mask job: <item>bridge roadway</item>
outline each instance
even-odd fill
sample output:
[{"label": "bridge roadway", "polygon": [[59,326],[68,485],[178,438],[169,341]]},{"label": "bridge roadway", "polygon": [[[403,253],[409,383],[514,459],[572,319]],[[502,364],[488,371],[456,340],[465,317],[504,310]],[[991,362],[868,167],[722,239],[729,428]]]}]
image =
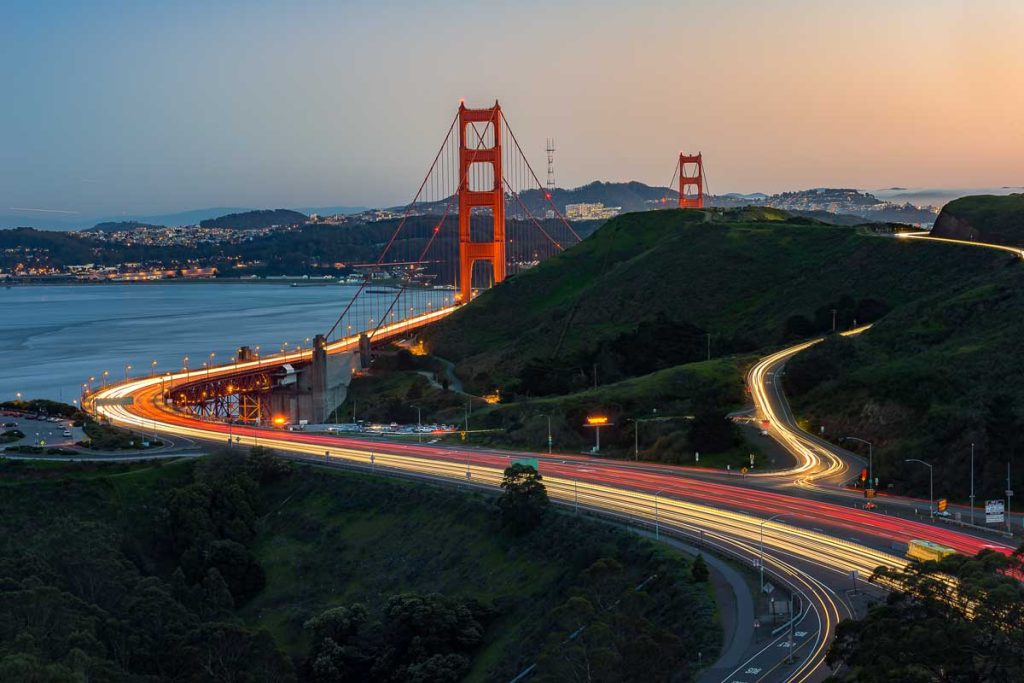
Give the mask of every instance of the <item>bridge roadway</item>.
[{"label": "bridge roadway", "polygon": [[[821,500],[849,495],[838,487],[859,459],[797,429],[773,378],[788,358],[818,341],[813,340],[783,350],[760,361],[750,372],[751,391],[759,414],[770,421],[771,435],[792,453],[797,465],[786,470],[749,476],[728,483],[693,469],[574,456],[512,453],[494,450],[394,443],[207,422],[176,411],[160,400],[163,388],[195,379],[195,372],[136,379],[102,389],[90,397],[89,407],[115,424],[215,443],[258,445],[320,461],[494,488],[511,459],[525,455],[537,458],[551,498],[564,505],[591,510],[665,533],[680,535],[757,565],[761,555],[767,577],[792,589],[807,608],[798,614],[792,651],[786,633],[772,634],[763,646],[721,681],[820,681],[829,674],[823,660],[838,621],[854,612],[847,593],[852,576],[867,577],[880,565],[899,566],[905,563],[896,547],[914,538],[931,540],[971,555],[985,548],[1009,553],[1011,545],[962,531],[857,509],[844,502]],[[207,369],[210,376],[227,376],[252,367],[302,359],[294,354]],[[398,335],[451,313],[447,308],[381,329],[380,336]],[[350,350],[359,343],[355,337],[330,344],[330,353]]]}]

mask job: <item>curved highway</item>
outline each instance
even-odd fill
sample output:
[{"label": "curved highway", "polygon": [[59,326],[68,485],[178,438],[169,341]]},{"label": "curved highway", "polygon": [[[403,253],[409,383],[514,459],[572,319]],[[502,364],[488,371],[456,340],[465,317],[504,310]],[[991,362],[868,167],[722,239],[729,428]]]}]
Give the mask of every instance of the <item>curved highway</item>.
[{"label": "curved highway", "polygon": [[[747,376],[759,418],[768,421],[771,435],[795,457],[795,467],[736,480],[739,485],[696,475],[691,469],[568,456],[535,455],[553,501],[575,508],[595,511],[662,532],[682,535],[761,566],[767,576],[790,587],[807,609],[799,612],[797,635],[791,646],[774,633],[766,646],[722,681],[821,680],[829,673],[823,659],[837,622],[853,611],[845,591],[857,577],[866,578],[880,565],[901,566],[903,544],[914,538],[930,540],[972,555],[985,547],[1009,553],[1010,545],[957,530],[858,509],[845,502],[815,500],[824,491],[845,496],[840,487],[860,459],[798,429],[775,379],[779,370],[791,356],[822,340],[816,339],[784,349],[759,361]],[[117,425],[220,444],[259,445],[323,462],[452,481],[475,486],[496,487],[514,454],[489,450],[369,441],[365,439],[286,431],[206,421],[174,409],[165,398],[174,388],[203,377],[230,377],[241,371],[303,359],[311,352],[304,352],[168,375],[136,379],[99,390],[88,398],[87,408]],[[444,309],[381,330],[381,334],[399,334],[448,314]],[[359,339],[352,337],[329,344],[330,354],[355,349]],[[793,493],[773,489],[781,484],[789,485]],[[793,653],[793,662],[778,655]]]}]

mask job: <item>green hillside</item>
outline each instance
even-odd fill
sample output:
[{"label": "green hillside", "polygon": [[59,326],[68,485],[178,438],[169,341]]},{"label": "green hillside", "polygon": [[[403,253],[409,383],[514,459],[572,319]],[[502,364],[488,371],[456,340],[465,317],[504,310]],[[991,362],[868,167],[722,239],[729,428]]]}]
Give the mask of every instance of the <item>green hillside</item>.
[{"label": "green hillside", "polygon": [[[692,680],[697,650],[710,662],[722,641],[709,584],[692,573],[693,561],[617,528],[549,509],[536,527],[520,536],[506,530],[491,496],[283,462],[264,452],[235,449],[205,458],[146,464],[0,462],[0,681],[159,681],[508,680],[532,662],[546,681],[564,678],[569,671],[599,666],[608,680]],[[568,647],[563,641],[582,624],[590,627]]]},{"label": "green hillside", "polygon": [[[969,482],[970,444],[975,443],[978,500],[1003,496],[1008,460],[1019,478],[1024,472],[1024,367],[1020,362],[1020,340],[1024,332],[1024,265],[1009,259],[1002,267],[966,282],[952,283],[933,294],[891,312],[866,333],[855,339],[833,339],[796,357],[787,365],[786,388],[797,413],[834,436],[852,434],[875,442],[875,470],[885,487],[892,481],[907,480],[911,491],[927,496],[927,469],[904,464],[904,458],[918,458],[935,464],[936,495],[967,499]],[[971,248],[948,247],[954,256],[966,258]]]},{"label": "green hillside", "polygon": [[944,206],[935,223],[932,233],[935,236],[1012,245],[1024,245],[1024,192],[1005,196],[981,195],[963,197],[950,202]]},{"label": "green hillside", "polygon": [[433,353],[456,362],[457,371],[471,389],[481,391],[496,387],[508,395],[546,395],[570,393],[594,384],[594,371],[602,384],[706,358],[709,333],[712,357],[747,352],[831,329],[834,308],[839,329],[878,318],[886,311],[951,283],[1000,268],[1007,257],[982,250],[952,251],[947,245],[908,243],[870,233],[867,229],[831,226],[768,208],[700,211],[672,210],[623,215],[609,222],[582,243],[487,292],[427,333],[426,344]]}]

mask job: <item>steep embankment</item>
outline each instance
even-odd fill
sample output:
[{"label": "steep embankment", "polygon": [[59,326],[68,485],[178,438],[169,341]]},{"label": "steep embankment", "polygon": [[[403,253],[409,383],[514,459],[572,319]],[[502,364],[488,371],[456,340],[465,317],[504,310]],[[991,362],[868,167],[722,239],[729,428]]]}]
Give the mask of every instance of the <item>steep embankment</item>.
[{"label": "steep embankment", "polygon": [[932,236],[1009,245],[1024,245],[1024,192],[1005,196],[981,195],[964,197],[950,202],[944,206],[934,225]]},{"label": "steep embankment", "polygon": [[[976,488],[980,499],[1002,497],[1008,460],[1019,475],[1024,465],[1024,367],[1020,362],[1020,340],[1024,331],[1024,265],[1008,255],[996,272],[989,271],[967,282],[951,282],[931,295],[893,311],[862,336],[854,339],[834,339],[800,354],[788,364],[784,382],[797,414],[806,417],[812,426],[826,425],[826,435],[854,434],[874,442],[875,470],[884,489],[892,481],[907,481],[910,492],[928,496],[928,470],[903,463],[905,458],[918,458],[934,464],[936,496],[967,497],[969,487],[971,442],[976,450]],[[967,257],[970,250],[947,246],[956,257]]]},{"label": "steep embankment", "polygon": [[580,244],[489,291],[428,333],[427,344],[432,351],[457,362],[457,370],[473,390],[499,386],[505,393],[564,394],[592,384],[595,369],[602,384],[705,358],[710,333],[712,356],[749,351],[831,329],[834,309],[839,329],[877,318],[890,308],[922,296],[944,285],[998,268],[1006,258],[983,250],[959,251],[937,244],[912,244],[871,234],[864,229],[829,226],[765,208],[728,211],[663,211],[624,215],[611,221]]}]

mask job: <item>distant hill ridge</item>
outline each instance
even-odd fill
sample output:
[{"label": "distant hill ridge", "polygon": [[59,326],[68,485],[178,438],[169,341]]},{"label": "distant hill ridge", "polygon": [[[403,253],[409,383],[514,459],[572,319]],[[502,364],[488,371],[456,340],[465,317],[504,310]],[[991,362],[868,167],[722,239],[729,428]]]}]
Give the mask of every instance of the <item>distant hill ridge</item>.
[{"label": "distant hill ridge", "polygon": [[119,221],[115,222],[112,221],[108,222],[100,222],[85,232],[131,232],[142,229],[157,229],[164,228],[167,226],[135,221]]},{"label": "distant hill ridge", "polygon": [[280,225],[300,225],[308,222],[308,216],[296,211],[285,209],[269,209],[267,210],[257,210],[230,214],[216,218],[201,221],[200,226],[204,228],[247,229],[257,229]]}]

